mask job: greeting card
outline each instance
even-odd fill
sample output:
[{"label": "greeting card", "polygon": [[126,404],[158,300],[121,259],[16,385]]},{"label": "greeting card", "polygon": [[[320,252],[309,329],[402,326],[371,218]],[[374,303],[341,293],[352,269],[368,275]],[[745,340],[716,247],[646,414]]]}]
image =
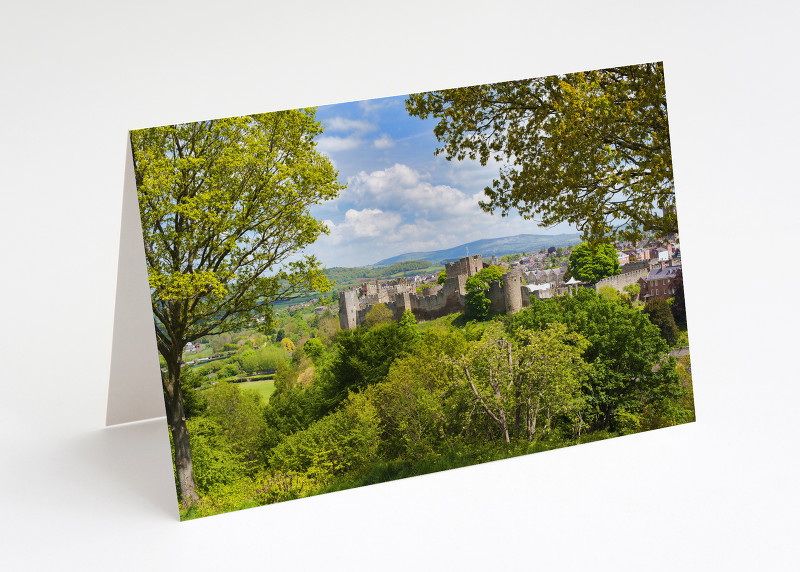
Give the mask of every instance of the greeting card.
[{"label": "greeting card", "polygon": [[149,379],[161,378],[161,393],[153,386],[139,409],[165,406],[182,520],[574,445],[694,421],[694,412],[682,272],[663,68],[659,62],[608,69],[135,130],[130,132],[129,211],[136,196],[143,243],[130,254],[140,272],[119,278],[150,301],[150,313],[134,309],[149,348]]}]

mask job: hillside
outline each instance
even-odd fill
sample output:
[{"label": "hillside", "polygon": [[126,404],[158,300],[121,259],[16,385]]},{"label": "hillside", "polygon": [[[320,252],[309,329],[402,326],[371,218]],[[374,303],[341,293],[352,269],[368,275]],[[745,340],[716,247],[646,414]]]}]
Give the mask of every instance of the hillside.
[{"label": "hillside", "polygon": [[570,246],[580,242],[580,234],[543,235],[523,234],[515,236],[480,240],[442,250],[422,252],[410,252],[387,258],[375,263],[376,266],[390,265],[400,262],[412,260],[427,260],[434,264],[440,264],[444,261],[457,260],[467,255],[482,254],[485,258],[494,255],[499,256],[524,252],[535,252],[551,246]]}]

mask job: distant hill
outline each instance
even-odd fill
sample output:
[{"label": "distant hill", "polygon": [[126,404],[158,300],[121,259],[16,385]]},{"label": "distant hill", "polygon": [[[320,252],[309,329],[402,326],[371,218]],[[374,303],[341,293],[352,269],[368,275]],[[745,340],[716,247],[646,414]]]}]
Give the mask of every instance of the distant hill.
[{"label": "distant hill", "polygon": [[452,261],[467,256],[467,249],[470,255],[481,254],[485,258],[494,255],[500,256],[525,252],[537,252],[543,248],[569,246],[580,242],[580,234],[541,235],[524,234],[508,237],[489,239],[484,239],[446,249],[434,251],[406,253],[382,260],[376,263],[375,266],[389,265],[410,260],[427,260],[434,264],[439,264],[444,261]]}]

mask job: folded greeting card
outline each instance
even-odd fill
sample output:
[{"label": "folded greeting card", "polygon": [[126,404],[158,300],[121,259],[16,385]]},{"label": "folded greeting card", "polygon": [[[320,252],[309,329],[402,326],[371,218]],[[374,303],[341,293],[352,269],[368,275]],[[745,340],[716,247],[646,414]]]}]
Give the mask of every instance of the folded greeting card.
[{"label": "folded greeting card", "polygon": [[[695,420],[663,66],[659,62],[593,71],[456,88],[389,98],[135,130],[130,133],[129,202],[137,197],[143,243],[129,254],[140,274],[120,275],[120,286],[135,282],[140,331],[151,356],[142,362],[155,382],[139,410],[152,412],[164,397],[182,520],[614,437]],[[125,419],[109,400],[109,422]]]}]

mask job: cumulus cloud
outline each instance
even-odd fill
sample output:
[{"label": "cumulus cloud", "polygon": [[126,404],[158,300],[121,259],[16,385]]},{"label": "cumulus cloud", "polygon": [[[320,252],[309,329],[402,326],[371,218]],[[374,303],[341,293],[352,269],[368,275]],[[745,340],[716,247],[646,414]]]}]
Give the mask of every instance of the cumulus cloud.
[{"label": "cumulus cloud", "polygon": [[327,131],[336,131],[340,132],[345,131],[353,131],[361,133],[375,130],[377,126],[367,121],[350,119],[338,116],[326,120],[325,125]]},{"label": "cumulus cloud", "polygon": [[383,149],[393,147],[395,144],[391,137],[390,138],[387,134],[383,134],[373,141],[373,146],[378,149]]},{"label": "cumulus cloud", "polygon": [[359,137],[355,136],[342,137],[334,136],[322,136],[317,139],[317,146],[318,150],[325,153],[349,150],[356,148],[361,145],[362,141]]},{"label": "cumulus cloud", "polygon": [[348,179],[348,187],[332,205],[337,206],[339,214],[333,209],[327,210],[325,216],[331,234],[321,238],[315,246],[323,261],[330,265],[362,265],[407,252],[429,251],[443,249],[480,239],[537,232],[536,225],[517,216],[504,217],[488,215],[479,208],[478,201],[484,197],[481,192],[466,193],[453,186],[432,183],[427,176],[405,165],[396,164],[391,167],[367,173],[363,171]]},{"label": "cumulus cloud", "polygon": [[352,240],[391,235],[395,234],[402,220],[400,213],[387,213],[380,209],[366,208],[361,210],[351,209],[346,211],[344,221],[338,224],[327,221],[333,239],[338,242],[346,242]]},{"label": "cumulus cloud", "polygon": [[380,99],[366,100],[359,101],[358,105],[362,112],[366,114],[373,113],[391,107],[395,107],[400,105],[404,105],[404,97],[389,97]]},{"label": "cumulus cloud", "polygon": [[417,171],[405,165],[396,164],[389,168],[369,173],[361,172],[348,180],[348,189],[343,195],[343,199],[361,206],[376,206],[385,210],[402,212],[408,219],[429,219],[436,220],[463,216],[470,214],[477,214],[479,210],[476,198],[448,185],[435,185],[428,181]]}]

